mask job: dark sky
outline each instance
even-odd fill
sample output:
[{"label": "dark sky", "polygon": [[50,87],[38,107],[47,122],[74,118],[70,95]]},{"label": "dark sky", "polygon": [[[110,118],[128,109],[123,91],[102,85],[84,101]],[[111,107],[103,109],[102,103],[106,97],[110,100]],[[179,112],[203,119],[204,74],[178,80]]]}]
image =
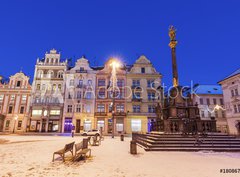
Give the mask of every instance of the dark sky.
[{"label": "dark sky", "polygon": [[239,68],[240,36],[240,0],[201,0],[197,1],[191,0],[118,0],[33,0],[0,0],[0,74],[7,77],[18,71],[23,67],[23,71],[32,78],[34,71],[34,67],[37,57],[43,57],[46,51],[55,48],[61,51],[63,58],[71,58],[76,59],[83,55],[87,57],[93,65],[101,65],[111,56],[117,56],[129,64],[133,63],[139,55],[144,54],[150,59],[158,71],[163,74],[163,81],[169,85],[171,82],[171,55],[169,46],[168,27],[172,24],[176,26],[178,43],[177,50],[177,61],[181,85],[189,84],[192,79],[194,83],[209,84],[214,84],[238,68]]}]

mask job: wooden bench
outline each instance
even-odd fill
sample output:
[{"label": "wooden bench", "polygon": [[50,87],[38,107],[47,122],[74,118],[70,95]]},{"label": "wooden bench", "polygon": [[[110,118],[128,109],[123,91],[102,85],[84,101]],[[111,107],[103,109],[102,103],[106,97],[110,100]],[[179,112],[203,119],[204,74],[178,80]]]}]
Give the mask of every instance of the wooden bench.
[{"label": "wooden bench", "polygon": [[73,147],[75,142],[71,142],[73,143],[66,144],[64,148],[53,153],[53,157],[52,162],[54,162],[54,158],[55,154],[56,154],[60,155],[63,160],[64,163],[65,161],[65,155],[67,152],[71,152],[73,157]]},{"label": "wooden bench", "polygon": [[87,153],[89,152],[89,158],[91,155],[91,149],[87,148],[84,148],[84,144],[85,143],[81,142],[77,144],[75,144],[75,156],[73,160],[76,161],[82,156],[83,158],[84,156],[84,162],[86,162]]}]

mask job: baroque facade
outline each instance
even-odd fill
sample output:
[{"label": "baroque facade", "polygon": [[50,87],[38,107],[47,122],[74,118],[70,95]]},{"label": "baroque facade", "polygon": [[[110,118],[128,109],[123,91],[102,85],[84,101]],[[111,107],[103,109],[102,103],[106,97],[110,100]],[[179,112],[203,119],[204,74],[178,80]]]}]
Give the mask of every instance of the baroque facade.
[{"label": "baroque facade", "polygon": [[87,131],[94,128],[94,119],[95,97],[96,71],[89,66],[88,60],[83,57],[78,59],[74,67],[67,71],[65,75],[66,81],[65,99],[64,110],[63,123],[62,132],[71,132],[73,126],[75,126],[76,133],[80,133],[80,131]]},{"label": "baroque facade", "polygon": [[158,73],[150,61],[142,54],[136,61],[133,66],[129,68],[126,76],[127,80],[127,86],[128,86],[126,99],[127,113],[127,124],[126,131],[127,133],[138,132],[142,132],[146,133],[147,132],[154,131],[155,129],[154,125],[157,121],[156,108],[158,104],[162,100],[161,95],[158,89],[161,84],[162,74]]},{"label": "baroque facade", "polygon": [[63,114],[64,100],[65,87],[64,74],[67,69],[67,60],[62,62],[60,58],[60,53],[53,49],[46,53],[44,59],[38,59],[35,66],[35,70],[32,88],[31,115],[29,123],[30,131],[41,132],[61,132]]},{"label": "baroque facade", "polygon": [[7,83],[3,82],[0,82],[0,110],[1,124],[3,125],[0,125],[1,131],[12,133],[16,132],[23,132],[27,131],[27,122],[29,119],[29,111],[31,95],[31,86],[29,82],[29,77],[27,76],[22,72],[19,72],[14,75],[10,77],[8,82]]},{"label": "baroque facade", "polygon": [[237,70],[222,80],[218,82],[222,87],[223,93],[224,101],[226,112],[227,121],[229,129],[229,133],[239,135],[240,133],[240,93],[239,95],[240,89],[240,69]]}]

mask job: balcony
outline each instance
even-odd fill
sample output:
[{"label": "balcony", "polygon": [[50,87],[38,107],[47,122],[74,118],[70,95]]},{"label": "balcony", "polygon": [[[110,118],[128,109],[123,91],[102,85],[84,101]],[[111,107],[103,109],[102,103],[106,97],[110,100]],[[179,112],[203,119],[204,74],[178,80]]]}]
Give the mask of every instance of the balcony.
[{"label": "balcony", "polygon": [[95,112],[95,116],[107,116],[107,113],[105,112]]},{"label": "balcony", "polygon": [[115,114],[115,116],[126,116],[126,112],[121,111],[117,111]]}]

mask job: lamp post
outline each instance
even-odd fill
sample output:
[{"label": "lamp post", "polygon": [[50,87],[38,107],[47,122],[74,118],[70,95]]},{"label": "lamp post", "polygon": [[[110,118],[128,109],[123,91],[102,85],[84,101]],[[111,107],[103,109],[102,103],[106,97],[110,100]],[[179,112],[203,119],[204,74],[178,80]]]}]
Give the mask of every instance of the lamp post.
[{"label": "lamp post", "polygon": [[115,128],[114,122],[115,108],[115,90],[117,86],[117,81],[116,70],[120,65],[119,63],[114,60],[113,61],[110,65],[112,68],[111,78],[112,90],[112,138],[114,138],[114,134]]},{"label": "lamp post", "polygon": [[15,125],[18,118],[18,116],[15,116],[14,121],[13,133],[15,133]]}]

